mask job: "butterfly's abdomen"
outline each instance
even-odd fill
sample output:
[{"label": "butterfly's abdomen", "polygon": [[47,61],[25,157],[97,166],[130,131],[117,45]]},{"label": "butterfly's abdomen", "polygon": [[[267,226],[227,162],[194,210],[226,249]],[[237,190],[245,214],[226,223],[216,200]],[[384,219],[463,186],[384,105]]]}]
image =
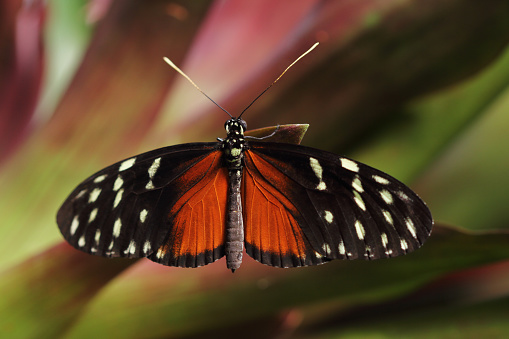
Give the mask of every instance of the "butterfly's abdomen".
[{"label": "butterfly's abdomen", "polygon": [[241,195],[241,187],[242,169],[236,170],[229,170],[229,179],[226,224],[226,238],[225,247],[227,266],[233,272],[240,267],[242,260],[244,237],[244,232],[242,208]]}]

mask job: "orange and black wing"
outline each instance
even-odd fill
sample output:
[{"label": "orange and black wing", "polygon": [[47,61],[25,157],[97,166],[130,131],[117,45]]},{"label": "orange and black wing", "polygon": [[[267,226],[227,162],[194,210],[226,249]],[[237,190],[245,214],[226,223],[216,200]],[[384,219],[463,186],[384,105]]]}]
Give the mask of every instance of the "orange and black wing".
[{"label": "orange and black wing", "polygon": [[57,222],[65,239],[76,248],[91,254],[110,257],[129,257],[133,258],[146,257],[153,261],[169,266],[192,267],[203,266],[224,256],[224,228],[226,208],[227,182],[227,171],[222,165],[221,152],[218,148],[218,143],[195,143],[167,147],[151,151],[116,163],[98,172],[80,184],[70,195],[58,211]]},{"label": "orange and black wing", "polygon": [[419,248],[430,234],[433,222],[430,211],[424,203],[411,189],[385,173],[363,164],[335,154],[303,146],[279,143],[249,142],[249,149],[245,152],[243,182],[243,206],[246,250],[249,255],[259,262],[276,267],[294,267],[319,264],[335,259],[372,259],[387,258],[405,254]]}]

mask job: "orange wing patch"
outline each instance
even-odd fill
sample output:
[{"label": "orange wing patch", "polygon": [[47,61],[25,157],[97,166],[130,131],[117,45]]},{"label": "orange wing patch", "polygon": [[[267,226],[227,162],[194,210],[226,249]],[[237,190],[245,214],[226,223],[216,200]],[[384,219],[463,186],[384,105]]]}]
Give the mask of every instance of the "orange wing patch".
[{"label": "orange wing patch", "polygon": [[190,267],[196,267],[208,264],[224,256],[224,231],[227,197],[227,170],[222,166],[221,153],[217,151],[212,153],[191,168],[177,180],[183,185],[188,186],[186,191],[174,205],[168,215],[171,225],[171,230],[166,243],[160,247],[156,255],[161,262],[168,262],[171,266]]},{"label": "orange wing patch", "polygon": [[285,175],[259,156],[250,151],[246,151],[243,181],[243,207],[246,249],[247,253],[256,260],[269,265],[281,267],[304,266],[311,258],[307,257],[307,251],[309,244],[304,236],[297,220],[296,219],[300,214],[292,203],[282,192],[287,191],[288,187],[292,182],[286,180]]}]

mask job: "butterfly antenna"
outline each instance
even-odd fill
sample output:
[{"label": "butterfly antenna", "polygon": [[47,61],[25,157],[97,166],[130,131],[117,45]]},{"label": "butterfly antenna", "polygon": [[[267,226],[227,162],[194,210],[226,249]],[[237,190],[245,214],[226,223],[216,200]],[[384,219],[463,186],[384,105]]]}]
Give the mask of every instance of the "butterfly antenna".
[{"label": "butterfly antenna", "polygon": [[276,79],[276,80],[272,83],[262,92],[243,110],[239,116],[239,118],[243,115],[245,111],[251,107],[254,103],[278,81],[292,66],[309,53],[320,43],[316,42],[315,44],[304,53],[300,56],[283,71]]},{"label": "butterfly antenna", "polygon": [[164,56],[164,61],[168,64],[175,70],[188,80],[193,86],[207,98],[218,107],[230,116],[230,118],[234,118],[233,117],[230,113],[217,103],[204,92],[191,80],[189,76],[188,76],[172,62],[169,58],[165,57]]}]

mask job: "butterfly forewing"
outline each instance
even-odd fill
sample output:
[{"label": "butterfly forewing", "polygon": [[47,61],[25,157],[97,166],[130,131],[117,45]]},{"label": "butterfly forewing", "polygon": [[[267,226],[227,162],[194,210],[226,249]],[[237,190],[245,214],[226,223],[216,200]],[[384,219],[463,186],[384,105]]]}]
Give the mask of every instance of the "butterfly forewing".
[{"label": "butterfly forewing", "polygon": [[[189,231],[196,228],[196,224],[179,225],[178,220],[186,220],[188,211],[184,208],[171,211],[175,205],[183,206],[196,194],[202,193],[201,188],[208,185],[210,180],[217,180],[216,173],[220,165],[221,152],[217,150],[218,143],[194,143],[167,147],[148,152],[119,162],[100,171],[81,183],[68,197],[57,214],[57,222],[62,233],[69,243],[80,250],[93,254],[114,257],[145,257],[164,264],[173,266],[194,267],[204,265],[222,257],[222,235],[217,233],[207,236],[212,242],[201,241],[194,244],[196,239],[203,239],[198,235]],[[209,226],[212,230],[223,229],[221,220],[213,216],[223,212],[226,203],[221,202],[210,209]]]},{"label": "butterfly forewing", "polygon": [[[321,263],[333,259],[373,259],[393,257],[407,253],[419,248],[430,234],[433,221],[430,212],[422,200],[408,187],[386,174],[368,166],[331,153],[303,146],[277,143],[250,142],[250,149],[246,151],[245,172],[246,185],[256,192],[258,186],[269,186],[264,191],[273,193],[258,194],[257,206],[270,204],[299,224],[298,233],[279,223],[284,219],[261,219],[254,216],[256,209],[245,208],[246,230],[252,229],[251,235],[246,234],[246,244],[249,254],[257,260],[269,265],[286,267]],[[292,240],[300,244],[299,250],[279,251],[279,258],[274,258],[275,248],[286,249]],[[268,228],[277,230],[265,236],[256,230]],[[244,205],[251,200],[246,195]],[[255,177],[255,185],[250,177]],[[280,233],[286,229],[283,237]],[[277,243],[276,236],[281,240]]]}]

